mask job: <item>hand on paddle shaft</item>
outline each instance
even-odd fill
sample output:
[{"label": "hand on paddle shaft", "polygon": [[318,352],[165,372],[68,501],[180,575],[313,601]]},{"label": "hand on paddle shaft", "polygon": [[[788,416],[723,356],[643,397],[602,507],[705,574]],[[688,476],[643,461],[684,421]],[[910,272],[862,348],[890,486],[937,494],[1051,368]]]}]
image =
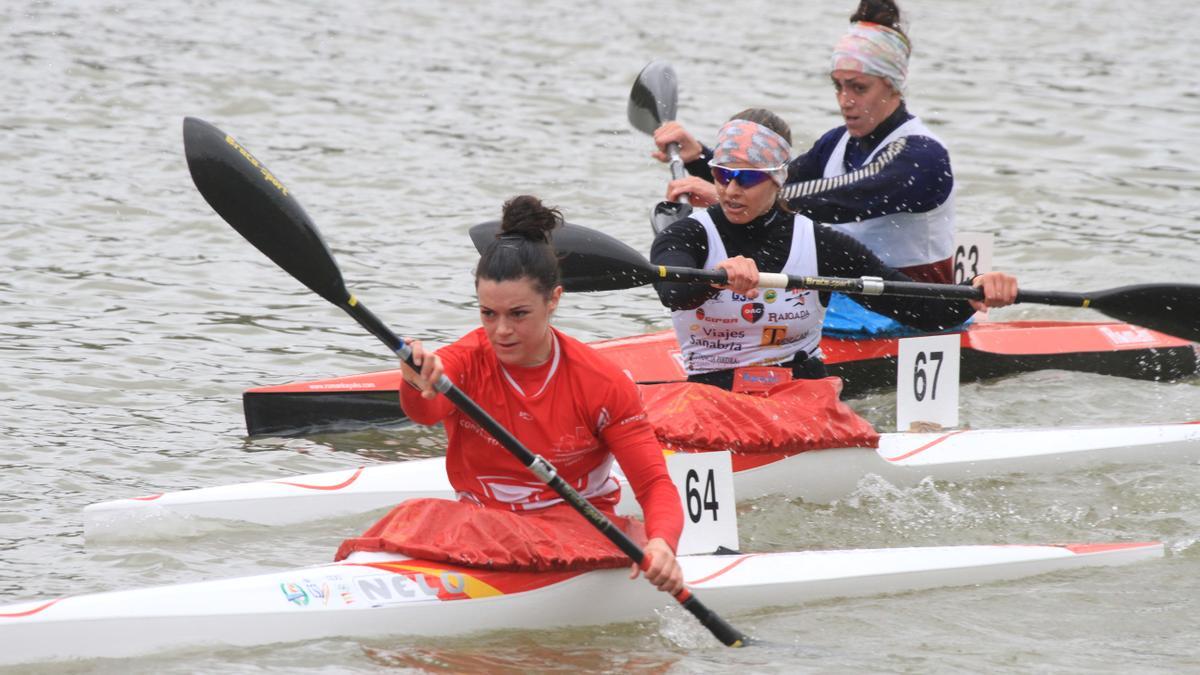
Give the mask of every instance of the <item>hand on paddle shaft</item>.
[{"label": "hand on paddle shaft", "polygon": [[[416,372],[417,365],[412,360],[412,349],[346,289],[341,272],[314,224],[285,186],[269,170],[234,139],[201,119],[185,118],[183,127],[188,169],[200,193],[218,214],[261,252],[311,290],[343,310],[397,354]],[[645,561],[645,553],[604,515],[562,479],[545,459],[535,455],[443,374],[432,386],[552,489],[636,563]],[[712,611],[684,587],[673,596],[726,646],[744,647],[750,639]]]},{"label": "hand on paddle shaft", "polygon": [[[654,265],[635,249],[603,232],[565,222],[553,235],[553,244],[561,260],[562,284],[567,292],[608,291],[635,288],[662,281],[702,284],[726,284],[727,277],[724,271]],[[1192,342],[1200,342],[1200,284],[1156,283],[1132,285],[1090,292],[1018,290],[1014,302],[1094,309],[1115,319],[1151,329]],[[949,284],[885,281],[875,278],[806,277],[781,274],[760,274],[759,286],[763,288],[792,288],[866,295],[891,295],[933,298],[949,301],[983,300],[988,289]],[[499,222],[491,221],[471,227],[470,237],[481,251],[499,229]]]},{"label": "hand on paddle shaft", "polygon": [[982,289],[984,296],[982,300],[968,300],[969,304],[978,312],[986,312],[987,308],[1008,306],[1016,302],[1018,295],[1018,284],[1016,278],[1000,272],[993,271],[976,276],[972,281],[972,286]]},{"label": "hand on paddle shaft", "polygon": [[700,157],[703,151],[702,145],[678,122],[670,119],[653,131],[653,139],[658,149],[651,155],[662,162],[666,163],[670,161],[668,146],[673,143],[678,145],[678,156],[685,164],[694,161]]},{"label": "hand on paddle shaft", "polygon": [[[972,285],[983,290],[983,300],[972,299],[967,301],[977,311],[985,311],[990,307],[1001,307],[1013,304],[1016,300],[1018,293],[1017,278],[1000,272],[990,272],[974,277]],[[760,275],[754,260],[741,256],[736,256],[719,262],[715,265],[716,269],[724,272],[726,276],[726,283],[713,283],[713,287],[728,289],[749,299],[755,299],[759,293],[758,289],[761,282]]]},{"label": "hand on paddle shaft", "polygon": [[[667,542],[660,538],[653,538],[643,547],[644,556],[642,565],[632,562],[630,578],[635,579],[644,571],[647,580],[662,591],[675,595],[684,589],[683,573],[673,551]],[[439,395],[434,385],[444,374],[442,362],[436,353],[426,352],[421,342],[417,340],[405,340],[411,350],[411,361],[419,367],[419,371],[412,369],[406,360],[401,360],[401,368],[405,381],[419,390],[423,398],[432,399]]]},{"label": "hand on paddle shaft", "polygon": [[674,595],[685,588],[682,570],[672,550],[666,541],[660,538],[653,538],[648,541],[643,550],[645,555],[643,562],[645,568],[635,562],[631,567],[630,579],[635,579],[640,572],[644,572],[647,580],[660,590]]},{"label": "hand on paddle shaft", "polygon": [[[693,161],[699,158],[703,150],[701,144],[681,125],[676,120],[666,122],[654,131],[653,138],[658,150],[651,155],[662,162],[669,162],[668,148],[672,144],[677,144],[679,148],[679,158],[685,163]],[[667,189],[666,200],[674,202],[688,199],[692,205],[704,208],[719,203],[715,185],[698,176],[674,176]]]},{"label": "hand on paddle shaft", "polygon": [[444,374],[444,368],[441,360],[436,353],[426,353],[421,342],[417,340],[410,340],[404,339],[411,351],[411,359],[413,364],[419,367],[419,372],[410,367],[406,360],[401,359],[400,363],[404,380],[419,390],[424,399],[435,399],[438,394],[435,384]]}]

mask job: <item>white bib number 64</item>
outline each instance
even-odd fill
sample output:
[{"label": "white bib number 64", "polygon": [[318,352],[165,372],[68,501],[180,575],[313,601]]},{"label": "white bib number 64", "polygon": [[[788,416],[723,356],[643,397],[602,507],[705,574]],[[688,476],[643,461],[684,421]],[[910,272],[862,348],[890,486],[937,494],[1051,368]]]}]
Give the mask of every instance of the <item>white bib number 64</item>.
[{"label": "white bib number 64", "polygon": [[679,491],[684,513],[684,526],[677,551],[679,555],[702,553],[711,553],[720,547],[736,550],[739,545],[730,453],[726,451],[694,453],[674,453],[667,456],[667,467],[672,480]]}]

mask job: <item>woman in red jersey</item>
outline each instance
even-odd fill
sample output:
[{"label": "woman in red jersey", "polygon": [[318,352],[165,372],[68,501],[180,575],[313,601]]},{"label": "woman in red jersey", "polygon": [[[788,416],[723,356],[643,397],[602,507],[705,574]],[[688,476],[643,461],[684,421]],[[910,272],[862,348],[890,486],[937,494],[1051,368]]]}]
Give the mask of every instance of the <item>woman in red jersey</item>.
[{"label": "woman in red jersey", "polygon": [[[360,537],[343,542],[338,559],[358,550],[389,550],[421,558],[509,570],[556,570],[613,567],[628,563],[628,558],[497,442],[431,387],[443,373],[532,451],[548,459],[567,482],[645,548],[647,578],[660,589],[674,594],[683,587],[682,573],[673,553],[682,529],[682,508],[634,383],[620,369],[586,345],[551,327],[550,322],[562,292],[557,259],[550,243],[551,232],[561,221],[561,215],[532,196],[519,196],[505,203],[500,233],[484,252],[475,272],[482,327],[434,353],[426,353],[419,341],[409,342],[419,373],[402,366],[409,387],[402,387],[401,404],[408,417],[421,424],[444,423],[447,435],[447,471],[459,501],[427,499],[402,503]],[[612,469],[618,460],[645,514],[645,524],[613,514],[621,489]]]}]

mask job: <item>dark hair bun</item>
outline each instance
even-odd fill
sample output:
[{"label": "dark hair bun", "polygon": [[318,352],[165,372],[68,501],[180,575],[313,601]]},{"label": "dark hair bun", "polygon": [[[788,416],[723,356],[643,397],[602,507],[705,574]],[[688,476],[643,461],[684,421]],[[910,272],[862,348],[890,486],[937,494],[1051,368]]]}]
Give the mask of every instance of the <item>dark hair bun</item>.
[{"label": "dark hair bun", "polygon": [[521,195],[512,198],[504,204],[500,231],[498,235],[515,234],[536,242],[549,242],[552,231],[564,221],[560,210],[547,207],[536,197],[529,195]]},{"label": "dark hair bun", "polygon": [[850,18],[850,22],[869,22],[883,25],[902,33],[900,9],[893,0],[862,0],[855,12]]}]

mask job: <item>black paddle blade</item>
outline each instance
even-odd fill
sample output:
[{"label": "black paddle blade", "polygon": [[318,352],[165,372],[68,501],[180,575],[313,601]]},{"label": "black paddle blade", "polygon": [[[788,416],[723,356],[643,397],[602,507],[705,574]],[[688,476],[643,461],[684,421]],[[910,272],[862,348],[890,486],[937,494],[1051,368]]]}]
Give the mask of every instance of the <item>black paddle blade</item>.
[{"label": "black paddle blade", "polygon": [[1084,295],[1090,299],[1088,306],[1114,318],[1194,342],[1200,342],[1200,286],[1192,284],[1142,284],[1116,288]]},{"label": "black paddle blade", "polygon": [[275,176],[234,139],[214,126],[200,119],[188,117],[183,122],[184,144],[188,167],[196,187],[213,209],[247,240],[278,265],[314,292],[336,305],[344,305],[350,297],[334,258],[314,225],[298,202]]},{"label": "black paddle blade", "polygon": [[[611,236],[586,227],[565,223],[552,232],[552,242],[559,257],[563,288],[568,292],[581,292],[619,290],[643,286],[657,279],[657,269],[636,250]],[[500,221],[490,221],[471,227],[470,235],[475,247],[482,253],[499,232]]]},{"label": "black paddle blade", "polygon": [[665,61],[651,61],[639,74],[631,90],[627,112],[629,120],[634,127],[647,134],[652,134],[664,122],[674,120],[677,108],[677,79],[673,68]]},{"label": "black paddle blade", "polygon": [[693,211],[693,207],[687,204],[666,201],[662,201],[657,204],[652,211],[651,222],[653,230],[656,235],[660,233],[668,226],[679,220],[690,216]]}]

